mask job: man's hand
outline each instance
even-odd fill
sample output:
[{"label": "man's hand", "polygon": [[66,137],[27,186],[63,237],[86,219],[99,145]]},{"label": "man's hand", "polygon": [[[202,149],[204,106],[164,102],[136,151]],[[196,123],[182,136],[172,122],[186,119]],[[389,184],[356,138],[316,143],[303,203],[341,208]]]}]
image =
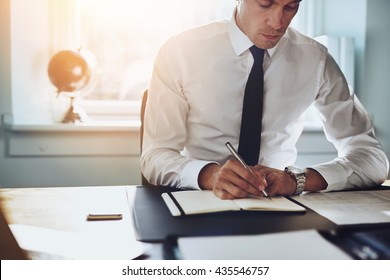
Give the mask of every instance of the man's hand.
[{"label": "man's hand", "polygon": [[[228,161],[223,165],[213,164],[209,164],[202,169],[199,175],[199,185],[204,189],[213,190],[214,194],[222,199],[244,198],[251,195],[258,196],[263,196],[261,190],[266,190],[269,196],[286,195],[293,195],[297,187],[297,183],[294,177],[282,170],[271,168],[261,165],[257,165],[251,168],[257,176],[253,176],[251,172],[245,168],[237,161],[232,159]],[[318,191],[326,189],[327,183],[323,177],[316,171],[312,169],[307,169],[306,178],[305,191]]]},{"label": "man's hand", "polygon": [[256,165],[254,168],[254,172],[259,176],[263,176],[267,183],[267,192],[269,196],[284,195],[288,195],[286,196],[293,195],[295,192],[297,187],[297,183],[294,177],[284,171],[272,168],[267,167],[262,165]]},{"label": "man's hand", "polygon": [[[294,194],[297,187],[297,183],[295,177],[282,170],[271,168],[261,165],[256,165],[253,170],[258,176],[262,176],[267,181],[266,189],[267,193],[271,196],[275,196],[279,195],[286,196],[290,196]],[[316,171],[312,169],[308,168],[305,173],[306,173],[305,191],[310,191],[314,192],[324,190],[328,185],[325,179]]]},{"label": "man's hand", "polygon": [[210,164],[204,167],[199,174],[199,184],[203,190],[204,189],[213,190],[215,195],[222,199],[244,198],[252,195],[257,196],[261,196],[263,195],[261,191],[265,188],[267,184],[264,178],[260,173],[259,176],[254,176],[251,172],[241,165],[237,160],[232,159],[227,161],[224,165]]}]

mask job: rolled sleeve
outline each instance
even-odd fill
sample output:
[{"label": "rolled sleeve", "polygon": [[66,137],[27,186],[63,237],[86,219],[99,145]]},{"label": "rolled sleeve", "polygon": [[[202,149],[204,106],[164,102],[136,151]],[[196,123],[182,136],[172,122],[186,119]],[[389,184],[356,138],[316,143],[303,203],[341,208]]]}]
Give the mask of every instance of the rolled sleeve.
[{"label": "rolled sleeve", "polygon": [[198,177],[201,170],[207,165],[213,163],[217,163],[217,162],[198,160],[193,160],[195,161],[191,161],[185,165],[181,173],[180,172],[180,177],[179,188],[184,188],[201,189],[198,182]]},{"label": "rolled sleeve", "polygon": [[352,170],[349,170],[346,166],[341,164],[336,160],[330,162],[316,165],[311,167],[310,168],[315,170],[321,174],[328,184],[327,188],[323,192],[337,191],[345,189],[348,179],[348,177],[352,174]]}]

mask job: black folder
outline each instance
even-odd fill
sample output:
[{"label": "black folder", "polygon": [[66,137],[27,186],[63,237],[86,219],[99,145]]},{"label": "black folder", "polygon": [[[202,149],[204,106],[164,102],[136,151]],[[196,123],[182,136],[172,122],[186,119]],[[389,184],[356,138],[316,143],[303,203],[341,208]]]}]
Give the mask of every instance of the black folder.
[{"label": "black folder", "polygon": [[279,232],[308,229],[329,230],[338,228],[335,224],[310,209],[303,213],[292,213],[243,211],[220,213],[210,213],[191,216],[173,217],[162,199],[161,194],[165,192],[179,191],[173,188],[157,186],[138,186],[136,190],[135,197],[132,210],[136,232],[137,240],[147,242],[161,242],[166,238],[170,236],[207,236],[224,235],[255,234]]}]

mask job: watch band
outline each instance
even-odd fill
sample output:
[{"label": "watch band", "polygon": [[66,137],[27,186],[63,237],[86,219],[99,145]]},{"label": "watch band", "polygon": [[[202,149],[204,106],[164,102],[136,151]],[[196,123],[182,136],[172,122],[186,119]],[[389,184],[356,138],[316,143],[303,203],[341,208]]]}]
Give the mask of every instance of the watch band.
[{"label": "watch band", "polygon": [[297,183],[297,187],[295,192],[294,195],[300,195],[304,190],[305,186],[306,176],[304,172],[303,174],[299,174],[295,176]]},{"label": "watch band", "polygon": [[297,187],[295,191],[294,195],[299,195],[303,192],[305,187],[306,177],[305,170],[298,167],[290,166],[289,166],[285,168],[285,172],[291,175],[296,179]]}]

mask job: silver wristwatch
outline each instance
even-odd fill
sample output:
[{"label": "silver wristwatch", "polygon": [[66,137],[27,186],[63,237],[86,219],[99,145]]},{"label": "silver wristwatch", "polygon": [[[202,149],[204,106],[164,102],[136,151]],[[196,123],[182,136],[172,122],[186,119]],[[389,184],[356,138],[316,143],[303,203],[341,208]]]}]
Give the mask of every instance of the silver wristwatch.
[{"label": "silver wristwatch", "polygon": [[294,195],[298,195],[302,193],[304,191],[306,179],[306,170],[296,166],[288,166],[287,168],[286,166],[284,171],[291,175],[293,175],[295,178],[297,183],[297,187],[295,192]]}]

